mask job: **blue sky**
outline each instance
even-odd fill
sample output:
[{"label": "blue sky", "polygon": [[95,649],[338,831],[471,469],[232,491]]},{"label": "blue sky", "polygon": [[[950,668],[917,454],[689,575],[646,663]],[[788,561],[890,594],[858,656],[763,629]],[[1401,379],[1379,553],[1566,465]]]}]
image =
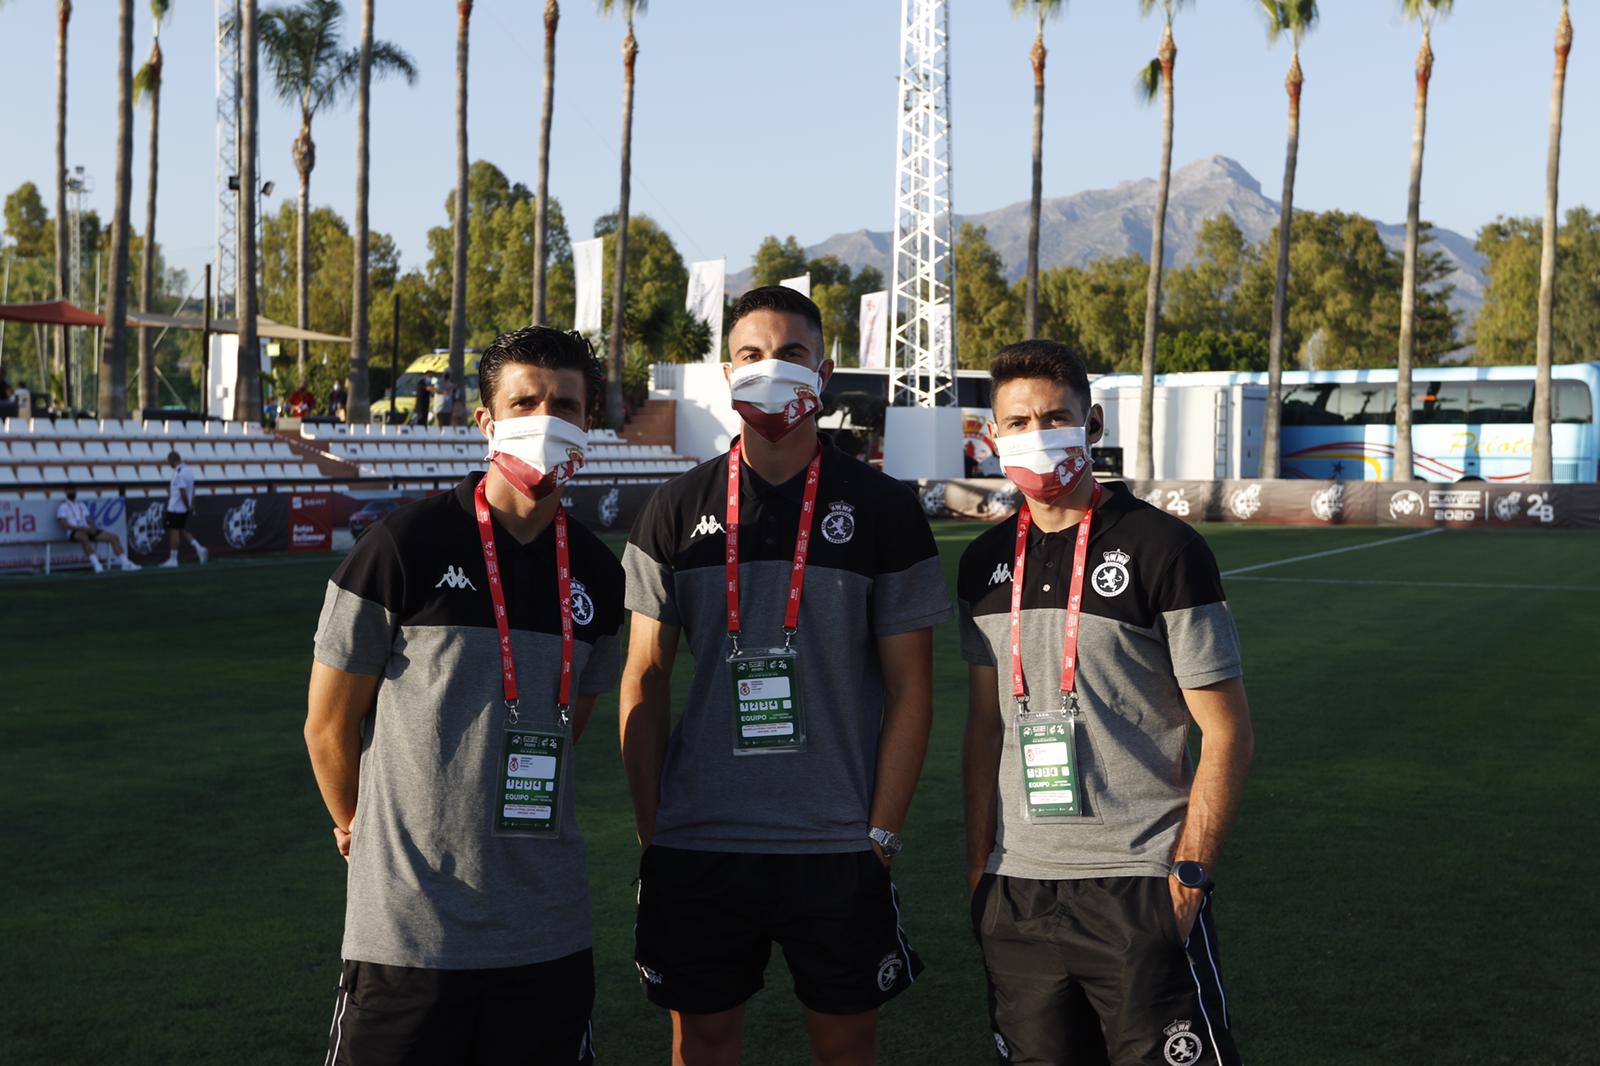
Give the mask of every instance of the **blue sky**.
[{"label": "blue sky", "polygon": [[[744,268],[763,234],[794,234],[807,244],[842,230],[891,227],[898,17],[897,0],[656,0],[638,21],[639,58],[634,139],[633,210],[657,217],[689,259],[728,256],[730,271]],[[1555,1],[1469,0],[1437,28],[1423,216],[1469,235],[1497,214],[1541,212]],[[1404,219],[1417,30],[1402,19],[1396,0],[1323,0],[1323,23],[1302,52],[1307,77],[1297,205],[1358,211],[1390,222]],[[1157,47],[1160,23],[1139,19],[1135,0],[1075,0],[1049,28],[1045,192],[1055,196],[1153,174],[1159,160],[1159,112],[1137,102],[1133,76]],[[422,74],[414,88],[392,80],[374,87],[372,226],[396,236],[408,267],[424,262],[426,228],[441,224],[453,178],[455,5],[447,0],[379,0],[377,33],[411,52]],[[1255,0],[1200,0],[1179,14],[1175,166],[1215,153],[1236,157],[1275,198],[1282,180],[1287,45],[1269,49]],[[1027,198],[1031,110],[1030,22],[1011,18],[1006,0],[952,0],[952,86],[956,210],[976,213]],[[588,236],[593,218],[615,208],[620,114],[620,21],[602,18],[589,0],[568,0],[560,27],[551,184],[576,238]],[[158,235],[172,262],[198,276],[213,241],[212,3],[177,0],[163,35],[166,62]],[[534,185],[542,44],[540,0],[478,0],[473,18],[469,140],[472,157],[490,159],[515,179]],[[53,1],[12,0],[0,14],[0,191],[32,179],[48,192],[53,136]],[[114,180],[115,20],[112,0],[77,0],[71,35],[69,164],[83,164],[98,183],[91,204],[109,218]],[[1600,205],[1600,139],[1585,135],[1600,119],[1600,64],[1580,5],[1567,100],[1561,203]],[[312,200],[348,215],[353,203],[353,112],[347,107],[319,116]],[[261,124],[262,172],[278,184],[269,208],[293,198],[294,114],[265,94]],[[140,110],[135,151],[134,222],[142,228],[147,119]],[[148,9],[137,4],[136,58],[149,50]],[[350,0],[352,45],[360,5]]]}]

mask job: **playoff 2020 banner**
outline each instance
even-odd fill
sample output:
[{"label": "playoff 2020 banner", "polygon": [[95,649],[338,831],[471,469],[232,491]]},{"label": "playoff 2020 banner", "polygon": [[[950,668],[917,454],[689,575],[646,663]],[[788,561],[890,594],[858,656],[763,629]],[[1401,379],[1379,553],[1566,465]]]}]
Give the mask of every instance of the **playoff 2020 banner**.
[{"label": "playoff 2020 banner", "polygon": [[[1463,483],[1270,480],[1252,481],[1126,481],[1126,486],[1143,500],[1187,521],[1304,525],[1361,525],[1470,528],[1600,528],[1600,484]],[[928,515],[996,520],[1010,516],[1020,501],[1020,493],[1004,478],[919,482],[918,492]]]}]

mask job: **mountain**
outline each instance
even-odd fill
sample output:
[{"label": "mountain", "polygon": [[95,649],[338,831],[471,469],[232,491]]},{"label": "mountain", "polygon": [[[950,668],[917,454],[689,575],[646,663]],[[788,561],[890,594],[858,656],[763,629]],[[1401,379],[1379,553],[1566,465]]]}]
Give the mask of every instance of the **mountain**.
[{"label": "mountain", "polygon": [[[1155,179],[1139,179],[1103,189],[1044,199],[1041,205],[1040,257],[1042,269],[1065,265],[1082,266],[1102,257],[1135,254],[1148,258],[1156,190]],[[1222,212],[1230,215],[1250,242],[1270,237],[1278,223],[1280,203],[1264,195],[1259,182],[1239,163],[1223,156],[1213,156],[1177,169],[1172,176],[1167,217],[1166,256],[1169,266],[1182,266],[1192,259],[1202,222]],[[1468,325],[1481,307],[1486,283],[1483,258],[1473,249],[1473,239],[1452,231],[1435,227],[1433,244],[1452,268],[1447,281],[1457,286],[1451,304],[1464,312]],[[1026,265],[1028,203],[1021,202],[976,215],[957,215],[957,223],[970,222],[987,227],[989,241],[1002,256],[1009,280],[1020,278]],[[888,275],[892,234],[863,229],[830,237],[807,248],[808,258],[833,254],[856,270],[869,264]],[[1394,249],[1403,247],[1405,225],[1378,224],[1381,237]],[[729,276],[729,292],[739,293],[750,284],[750,269]]]}]

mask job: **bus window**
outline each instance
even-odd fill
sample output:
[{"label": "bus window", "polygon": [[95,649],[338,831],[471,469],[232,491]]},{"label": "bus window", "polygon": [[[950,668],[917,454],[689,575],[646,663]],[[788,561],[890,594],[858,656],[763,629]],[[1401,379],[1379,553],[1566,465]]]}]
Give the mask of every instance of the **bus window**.
[{"label": "bus window", "polygon": [[1393,424],[1395,407],[1395,385],[1391,383],[1353,382],[1339,386],[1339,398],[1337,408],[1345,424],[1358,425],[1381,424]]},{"label": "bus window", "polygon": [[1533,385],[1532,380],[1471,381],[1468,410],[1465,421],[1472,423],[1528,423],[1532,421]]},{"label": "bus window", "polygon": [[1588,424],[1593,422],[1593,402],[1590,388],[1585,382],[1578,380],[1561,380],[1553,382],[1552,421],[1556,423],[1577,424]]},{"label": "bus window", "polygon": [[1329,409],[1330,398],[1338,391],[1339,385],[1328,383],[1307,383],[1285,391],[1280,422],[1286,426],[1337,424],[1343,420]]},{"label": "bus window", "polygon": [[1476,384],[1465,381],[1439,381],[1429,382],[1424,379],[1415,382],[1413,389],[1413,423],[1418,424],[1443,423],[1454,424],[1465,423],[1467,419],[1469,385]]}]

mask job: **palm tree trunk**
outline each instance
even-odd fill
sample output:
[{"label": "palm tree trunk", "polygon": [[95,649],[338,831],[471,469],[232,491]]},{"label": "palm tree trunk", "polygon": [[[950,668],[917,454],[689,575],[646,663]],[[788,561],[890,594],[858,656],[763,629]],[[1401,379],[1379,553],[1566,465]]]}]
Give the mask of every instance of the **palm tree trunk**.
[{"label": "palm tree trunk", "polygon": [[[457,181],[453,225],[453,267],[449,348],[449,373],[452,385],[458,389],[464,387],[464,353],[466,330],[468,223],[468,186],[469,174],[467,132],[468,31],[473,0],[459,0],[456,78],[456,111]],[[461,403],[456,403],[453,420],[459,423]]]},{"label": "palm tree trunk", "polygon": [[[308,119],[303,119],[303,123],[294,145],[294,157],[298,178],[296,258],[297,276],[297,324],[300,330],[309,330],[309,285],[308,270],[309,248],[309,183],[315,160],[315,150]],[[306,373],[307,343],[303,339],[297,341],[296,385],[304,381]]]},{"label": "palm tree trunk", "polygon": [[535,235],[532,324],[544,325],[546,311],[547,270],[548,190],[549,158],[555,72],[555,44],[559,15],[558,0],[547,0],[545,8],[545,43],[542,108],[541,112]]},{"label": "palm tree trunk", "polygon": [[97,412],[100,418],[121,418],[127,415],[126,377],[127,326],[126,322],[129,263],[133,118],[132,113],[132,72],[133,0],[120,0],[118,7],[118,97],[116,195],[111,231],[108,322],[103,341],[98,387]]},{"label": "palm tree trunk", "polygon": [[1280,477],[1281,452],[1280,447],[1283,345],[1286,323],[1294,190],[1300,131],[1300,99],[1304,80],[1296,48],[1285,83],[1289,99],[1288,131],[1278,235],[1278,254],[1269,343],[1268,387],[1265,407],[1260,476],[1268,478]]},{"label": "palm tree trunk", "polygon": [[630,17],[623,48],[625,79],[622,113],[621,172],[610,329],[611,365],[607,383],[607,423],[620,432],[625,421],[622,381],[625,363],[624,326],[626,265],[631,169],[631,131],[636,60],[638,48]]},{"label": "palm tree trunk", "polygon": [[363,0],[363,8],[357,93],[356,172],[356,196],[353,241],[352,345],[347,390],[347,422],[364,422],[370,419],[370,408],[368,364],[370,339],[368,250],[369,238],[370,92],[375,0]]},{"label": "palm tree trunk", "polygon": [[[140,311],[149,313],[153,308],[159,148],[159,120],[162,56],[158,39],[154,44],[149,62],[151,73],[149,89],[150,122],[145,234],[141,258],[141,280]],[[159,405],[155,371],[154,338],[147,327],[139,330],[139,360],[138,399],[140,411]]]},{"label": "palm tree trunk", "polygon": [[1558,231],[1557,207],[1565,80],[1573,33],[1567,4],[1563,2],[1555,46],[1556,57],[1550,104],[1548,157],[1538,307],[1536,373],[1533,407],[1534,436],[1531,480],[1535,482],[1553,482],[1553,456],[1551,386],[1553,305]]},{"label": "palm tree trunk", "polygon": [[257,0],[240,0],[240,83],[239,164],[240,184],[237,218],[236,304],[239,324],[237,373],[234,389],[234,414],[236,420],[260,422],[262,394],[260,373],[256,271],[257,263],[256,204],[259,101],[259,45],[257,21]]},{"label": "palm tree trunk", "polygon": [[1029,340],[1038,336],[1039,238],[1042,203],[1042,144],[1044,131],[1045,69],[1047,53],[1042,37],[1043,9],[1042,5],[1039,13],[1040,29],[1030,53],[1034,75],[1034,97],[1032,143],[1032,187],[1029,220],[1026,280],[1026,304],[1025,337]]},{"label": "palm tree trunk", "polygon": [[1162,155],[1153,223],[1149,278],[1147,286],[1144,335],[1141,362],[1142,384],[1138,433],[1138,454],[1136,478],[1146,481],[1154,477],[1153,448],[1153,393],[1164,248],[1164,228],[1170,182],[1174,116],[1174,96],[1173,77],[1177,51],[1169,22],[1157,55],[1162,69],[1163,125]]},{"label": "palm tree trunk", "polygon": [[[72,10],[71,0],[57,0],[58,27],[56,57],[55,222],[55,254],[56,298],[64,300],[69,298],[69,263],[70,255],[66,196],[67,170],[66,154],[68,29]],[[61,382],[61,399],[69,410],[74,406],[71,383],[69,342],[66,327],[58,326],[53,329],[55,371]]]},{"label": "palm tree trunk", "polygon": [[1416,269],[1419,249],[1421,184],[1425,138],[1427,99],[1433,59],[1429,34],[1425,29],[1416,62],[1416,86],[1411,164],[1401,301],[1395,418],[1396,434],[1391,480],[1411,480],[1414,474],[1411,433],[1412,423],[1412,371],[1415,342]]}]

